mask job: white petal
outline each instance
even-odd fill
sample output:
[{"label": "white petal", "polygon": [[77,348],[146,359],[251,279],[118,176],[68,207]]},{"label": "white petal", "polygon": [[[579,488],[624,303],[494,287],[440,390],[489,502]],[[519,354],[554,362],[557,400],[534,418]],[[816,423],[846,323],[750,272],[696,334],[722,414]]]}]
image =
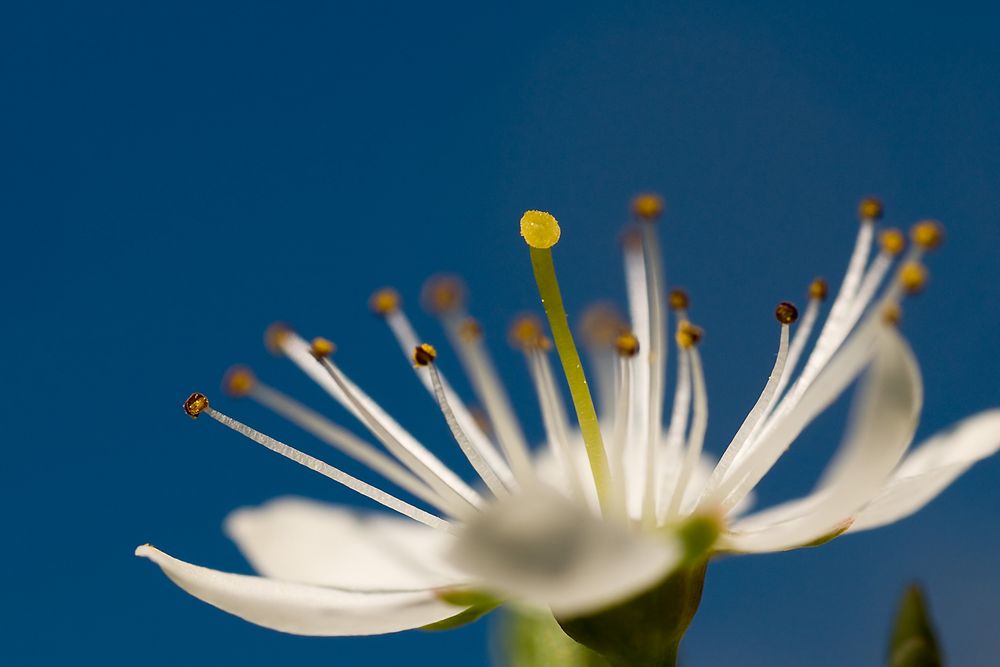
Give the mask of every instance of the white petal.
[{"label": "white petal", "polygon": [[878,496],[861,511],[850,530],[855,531],[878,527],[904,518],[925,506],[977,461],[994,454],[1000,449],[1000,410],[993,409],[965,419],[949,430],[934,436],[916,448],[904,460]]},{"label": "white petal", "polygon": [[185,591],[207,603],[257,625],[284,632],[303,635],[328,636],[383,634],[421,627],[456,615],[462,608],[439,601],[432,591],[397,593],[359,593],[217,571],[180,561],[149,545],[136,548],[136,555],[148,558],[160,566],[166,575]]},{"label": "white petal", "polygon": [[666,536],[637,534],[618,524],[599,519],[580,503],[574,503],[551,488],[535,488],[498,501],[468,523],[460,535],[451,557],[458,567],[476,576],[480,587],[533,604],[549,606],[557,615],[573,615],[587,613],[626,599],[656,583],[677,565],[680,555],[677,545]]},{"label": "white petal", "polygon": [[855,512],[877,494],[909,445],[917,424],[923,394],[919,370],[909,348],[894,330],[886,330],[880,337],[874,361],[856,400],[851,430],[835,463],[837,469],[818,489],[804,499],[786,505],[771,514],[771,523],[765,524],[751,517],[734,525],[724,539],[725,548],[743,552],[757,552],[783,550],[807,544],[845,528]]},{"label": "white petal", "polygon": [[443,555],[455,538],[451,534],[386,514],[358,512],[350,509],[298,498],[279,498],[260,507],[237,509],[226,518],[225,529],[257,572],[267,577],[288,581],[366,591],[412,590],[455,585],[462,577],[445,562]]}]

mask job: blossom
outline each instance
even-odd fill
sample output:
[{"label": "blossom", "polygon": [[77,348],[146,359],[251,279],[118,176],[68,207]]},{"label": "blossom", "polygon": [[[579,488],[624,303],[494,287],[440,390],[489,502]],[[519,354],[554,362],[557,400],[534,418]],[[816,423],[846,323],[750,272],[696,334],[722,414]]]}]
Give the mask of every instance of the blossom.
[{"label": "blossom", "polygon": [[[390,494],[221,413],[197,392],[184,405],[189,416],[206,415],[274,452],[343,484],[395,513],[372,513],[288,497],[232,513],[224,527],[260,576],[226,573],[189,564],[148,545],[137,548],[184,590],[214,606],[265,627],[303,635],[360,635],[460,624],[507,600],[550,609],[576,638],[572,619],[592,617],[646,595],[679,573],[704,573],[704,564],[715,554],[778,551],[804,547],[899,520],[922,508],[974,463],[1000,448],[1000,409],[980,413],[911,449],[922,404],[922,380],[912,351],[898,330],[902,299],[925,287],[924,254],[942,243],[941,225],[925,220],[912,227],[910,248],[900,230],[879,228],[883,207],[874,199],[862,201],[858,237],[843,279],[821,327],[820,312],[829,292],[821,278],[811,283],[804,312],[784,301],[775,308],[779,339],[775,363],[755,403],[717,461],[703,450],[708,418],[707,393],[699,347],[704,332],[691,321],[689,296],[666,288],[658,238],[662,200],[645,194],[632,203],[637,226],[623,241],[629,316],[627,322],[603,306],[583,317],[583,335],[598,399],[595,406],[563,305],[551,252],[562,231],[551,214],[528,210],[520,222],[552,336],[530,315],[516,321],[510,336],[528,364],[546,433],[544,445],[530,449],[477,323],[468,314],[460,282],[444,276],[428,282],[423,301],[438,318],[486,413],[484,420],[459,396],[438,366],[438,350],[417,335],[396,292],[382,289],[372,297],[371,309],[385,320],[478,478],[472,485],[444,464],[346,374],[333,359],[334,345],[322,337],[307,341],[285,325],[270,328],[267,344],[291,360],[368,429],[379,448],[258,380],[245,368],[233,370],[224,383],[231,394],[250,397],[359,461],[412,498]],[[813,492],[777,506],[749,513],[754,489],[809,424],[858,380],[853,409],[841,446]],[[666,402],[668,351],[677,356],[672,399]],[[577,423],[567,415],[560,385],[568,387]],[[553,347],[564,371],[561,382],[550,359]]]}]

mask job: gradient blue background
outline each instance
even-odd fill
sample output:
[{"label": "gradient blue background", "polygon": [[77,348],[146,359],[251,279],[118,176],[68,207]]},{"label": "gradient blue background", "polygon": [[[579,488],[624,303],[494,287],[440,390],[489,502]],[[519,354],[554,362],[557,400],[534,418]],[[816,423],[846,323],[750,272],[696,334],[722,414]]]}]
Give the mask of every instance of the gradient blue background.
[{"label": "gradient blue background", "polygon": [[[997,267],[1000,154],[1000,48],[996,39],[997,12],[958,1],[932,9],[904,3],[793,7],[767,1],[751,11],[735,3],[526,4],[474,9],[465,4],[93,3],[10,2],[0,12],[0,217],[3,221],[4,352],[2,356],[4,447],[0,476],[6,538],[1,660],[7,664],[485,664],[488,622],[443,635],[409,633],[381,638],[307,639],[263,631],[191,599],[131,551],[147,540],[199,564],[244,571],[245,565],[219,529],[228,510],[288,492],[353,504],[351,494],[215,426],[186,419],[178,405],[193,388],[218,396],[218,379],[230,362],[249,361],[264,378],[351,423],[287,363],[267,356],[259,337],[270,320],[288,319],[306,334],[335,338],[343,367],[450,461],[458,460],[442,422],[365,301],[374,287],[395,284],[413,305],[423,278],[445,268],[465,275],[531,435],[542,433],[521,362],[502,342],[509,316],[538,303],[516,222],[524,208],[549,208],[564,222],[556,259],[572,311],[598,296],[623,297],[616,238],[631,194],[649,188],[664,192],[671,210],[663,223],[669,279],[692,291],[694,316],[709,331],[704,346],[712,413],[708,445],[717,452],[755,399],[772,361],[776,335],[770,309],[778,299],[798,299],[815,273],[838,280],[853,240],[855,203],[862,194],[880,194],[895,225],[934,215],[949,226],[948,246],[932,260],[932,288],[906,308],[905,327],[921,360],[928,390],[921,437],[1000,400],[1000,272]],[[821,549],[720,561],[710,572],[702,610],[683,648],[689,665],[880,665],[890,611],[903,584],[916,577],[927,584],[952,665],[996,665],[1000,610],[999,459],[981,464],[918,516],[882,531],[843,538]],[[821,420],[781,463],[760,493],[766,503],[807,491],[840,434],[841,409]],[[325,448],[258,409],[219,396],[219,406],[315,453]],[[433,341],[441,333],[413,307],[412,316]]]}]

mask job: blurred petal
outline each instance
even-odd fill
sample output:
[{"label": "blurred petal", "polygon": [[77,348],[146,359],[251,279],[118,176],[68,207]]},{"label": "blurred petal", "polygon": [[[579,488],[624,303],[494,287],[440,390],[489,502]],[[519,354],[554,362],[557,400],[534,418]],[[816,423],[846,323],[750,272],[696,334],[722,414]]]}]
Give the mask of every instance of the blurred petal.
[{"label": "blurred petal", "polygon": [[879,495],[860,512],[850,531],[856,531],[878,527],[904,518],[925,506],[975,463],[996,453],[1000,447],[1000,410],[993,409],[965,419],[947,431],[934,436],[916,448],[904,460]]},{"label": "blurred petal", "polygon": [[783,506],[780,510],[771,512],[771,524],[750,517],[733,525],[730,534],[723,537],[724,548],[745,552],[759,552],[785,550],[809,544],[846,528],[855,512],[879,492],[911,441],[918,421],[923,394],[919,370],[908,346],[895,331],[886,330],[879,339],[875,359],[855,402],[851,429],[835,461],[836,471],[811,495]]},{"label": "blurred petal", "polygon": [[546,487],[532,489],[495,503],[465,526],[452,553],[452,559],[458,566],[476,577],[480,586],[492,592],[550,608],[559,616],[587,613],[626,599],[657,583],[677,565],[682,555],[676,542],[663,535],[644,535],[632,533],[624,526],[596,518],[583,504],[571,502],[554,490]]},{"label": "blurred petal", "polygon": [[462,608],[439,601],[431,590],[400,593],[359,593],[223,572],[194,565],[176,559],[149,545],[136,548],[136,555],[150,559],[157,564],[170,579],[187,592],[207,603],[257,625],[292,634],[319,636],[366,635],[389,633],[421,627],[461,613]]},{"label": "blurred petal", "polygon": [[267,577],[288,581],[368,591],[412,590],[448,586],[460,582],[462,578],[444,559],[444,554],[455,538],[450,534],[392,515],[358,511],[299,498],[279,498],[259,507],[236,510],[227,517],[225,529],[257,572]]}]

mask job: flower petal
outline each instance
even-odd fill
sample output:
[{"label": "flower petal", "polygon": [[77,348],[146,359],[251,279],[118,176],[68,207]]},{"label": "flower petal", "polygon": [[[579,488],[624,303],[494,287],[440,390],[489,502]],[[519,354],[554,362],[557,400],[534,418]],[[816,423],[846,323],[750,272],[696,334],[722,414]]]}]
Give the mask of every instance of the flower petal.
[{"label": "flower petal", "polygon": [[656,583],[676,566],[682,556],[677,545],[670,537],[632,533],[623,525],[598,519],[581,503],[575,503],[548,487],[534,488],[495,503],[465,525],[451,554],[457,566],[475,576],[480,587],[503,596],[518,598],[528,603],[548,607],[558,615],[572,615],[591,612],[626,599]]},{"label": "flower petal", "polygon": [[994,409],[967,418],[945,432],[937,434],[913,450],[900,465],[880,494],[860,512],[850,531],[857,531],[878,527],[904,518],[925,506],[975,463],[996,453],[1000,447],[1000,410]]},{"label": "flower petal", "polygon": [[808,544],[845,529],[858,509],[866,504],[882,487],[910,443],[918,421],[923,393],[919,370],[909,347],[895,331],[885,330],[879,339],[873,364],[856,399],[851,430],[834,462],[835,469],[812,494],[770,513],[770,523],[763,523],[752,515],[744,521],[737,522],[723,539],[724,548],[745,552],[763,552],[789,549]]},{"label": "flower petal", "polygon": [[278,498],[260,507],[239,509],[230,514],[225,523],[225,529],[255,570],[264,576],[282,580],[363,591],[416,590],[454,585],[461,582],[462,576],[445,562],[444,554],[455,538],[451,534],[386,514],[362,512],[299,498]]},{"label": "flower petal", "polygon": [[316,636],[334,636],[382,634],[417,628],[446,619],[462,612],[462,608],[440,601],[432,591],[397,593],[360,593],[211,570],[176,559],[148,544],[137,548],[135,553],[156,563],[170,579],[190,594],[220,609],[258,625],[287,633]]}]

